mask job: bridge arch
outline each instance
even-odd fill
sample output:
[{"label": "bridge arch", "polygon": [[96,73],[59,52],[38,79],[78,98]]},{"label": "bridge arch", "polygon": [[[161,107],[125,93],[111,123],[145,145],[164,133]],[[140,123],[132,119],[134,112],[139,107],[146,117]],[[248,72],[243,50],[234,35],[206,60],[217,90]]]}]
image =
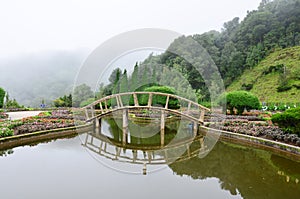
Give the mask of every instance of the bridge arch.
[{"label": "bridge arch", "polygon": [[[85,113],[85,118],[87,122],[92,121],[97,118],[101,118],[113,112],[122,110],[125,112],[132,109],[145,109],[158,110],[165,114],[165,112],[169,112],[189,119],[199,124],[204,124],[204,116],[206,112],[211,110],[195,102],[185,98],[172,94],[157,92],[127,92],[125,93],[120,93],[107,96],[96,101],[82,108]],[[171,109],[169,102],[174,99],[180,101],[181,106],[177,109]],[[165,98],[165,103],[158,105],[153,103],[153,99],[158,96]],[[142,95],[148,99],[146,105],[142,105],[138,97]],[[95,112],[95,108],[98,104],[100,111]],[[133,103],[129,105],[128,100],[133,98]],[[114,101],[116,105],[112,107],[111,102]],[[125,97],[127,102],[123,102]]]}]

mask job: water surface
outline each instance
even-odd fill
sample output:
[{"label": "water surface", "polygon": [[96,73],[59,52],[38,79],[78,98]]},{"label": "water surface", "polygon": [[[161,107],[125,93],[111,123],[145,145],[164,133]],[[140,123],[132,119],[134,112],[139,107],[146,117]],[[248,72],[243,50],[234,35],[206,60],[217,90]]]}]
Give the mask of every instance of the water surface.
[{"label": "water surface", "polygon": [[[129,163],[121,163],[90,151],[82,145],[86,134],[73,138],[58,140],[33,146],[18,147],[2,153],[0,160],[0,182],[1,198],[9,199],[26,198],[34,199],[71,198],[75,199],[87,198],[91,199],[108,198],[190,198],[251,198],[257,199],[264,198],[277,199],[300,198],[300,164],[296,162],[263,150],[254,149],[226,142],[218,142],[210,153],[204,158],[195,157],[168,165],[157,165],[158,171],[150,172],[146,175],[142,175],[142,172],[134,173],[119,172],[108,167],[113,166],[119,168],[121,164],[126,168],[138,167],[136,171],[141,171],[143,165],[136,165]],[[121,139],[117,132],[123,133],[113,122],[103,122],[102,129],[113,138]],[[143,143],[152,145],[160,139],[151,137]],[[190,144],[191,151],[201,147],[199,141]],[[121,154],[132,153],[132,150],[121,150]],[[174,131],[168,127],[166,133],[170,131]],[[132,143],[140,141],[131,139]],[[170,136],[171,140],[175,136]],[[187,152],[181,155],[185,156]]]}]

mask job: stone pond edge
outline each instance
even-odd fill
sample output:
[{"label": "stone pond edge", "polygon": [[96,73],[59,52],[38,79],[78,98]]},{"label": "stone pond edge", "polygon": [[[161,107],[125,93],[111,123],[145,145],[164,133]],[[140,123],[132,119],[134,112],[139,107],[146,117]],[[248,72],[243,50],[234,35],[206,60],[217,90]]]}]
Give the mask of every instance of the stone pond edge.
[{"label": "stone pond edge", "polygon": [[243,142],[255,144],[256,145],[265,146],[269,148],[272,148],[276,150],[281,150],[290,153],[298,155],[296,156],[300,155],[300,147],[295,146],[280,142],[263,138],[247,135],[230,132],[222,130],[214,129],[202,126],[200,128],[206,131],[218,133],[220,134],[220,138],[223,139],[229,139],[238,140]]},{"label": "stone pond edge", "polygon": [[46,141],[51,139],[55,139],[62,138],[69,136],[74,136],[79,133],[84,132],[90,128],[92,127],[91,123],[87,123],[87,124],[82,125],[63,128],[52,129],[50,130],[39,131],[31,133],[24,134],[11,136],[2,138],[0,138],[0,150],[7,149],[19,146],[28,145],[29,145],[36,142],[42,141]]},{"label": "stone pond edge", "polygon": [[[68,136],[75,135],[81,132],[83,132],[89,128],[91,128],[92,124],[88,123],[83,125],[64,128],[60,128],[42,131],[35,132],[26,134],[12,136],[8,137],[0,138],[0,149],[7,149],[10,147],[14,147],[22,145],[31,144],[31,143],[49,139],[60,138]],[[226,139],[241,140],[239,141],[270,147],[274,149],[281,150],[298,155],[300,155],[300,147],[295,146],[280,142],[252,136],[241,134],[220,130],[210,128],[203,126],[199,127],[206,131],[212,132],[219,133],[222,139]]]}]

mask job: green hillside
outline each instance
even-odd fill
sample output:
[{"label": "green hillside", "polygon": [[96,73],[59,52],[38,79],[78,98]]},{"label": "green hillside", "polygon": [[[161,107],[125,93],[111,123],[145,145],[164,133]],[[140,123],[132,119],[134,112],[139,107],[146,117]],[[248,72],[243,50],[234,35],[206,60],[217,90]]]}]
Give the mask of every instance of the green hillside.
[{"label": "green hillside", "polygon": [[261,101],[269,102],[282,103],[300,103],[300,45],[295,47],[288,48],[276,51],[272,53],[258,64],[258,65],[250,69],[245,70],[241,77],[240,77],[229,86],[227,90],[229,91],[238,90],[247,90],[254,94],[258,96]]}]

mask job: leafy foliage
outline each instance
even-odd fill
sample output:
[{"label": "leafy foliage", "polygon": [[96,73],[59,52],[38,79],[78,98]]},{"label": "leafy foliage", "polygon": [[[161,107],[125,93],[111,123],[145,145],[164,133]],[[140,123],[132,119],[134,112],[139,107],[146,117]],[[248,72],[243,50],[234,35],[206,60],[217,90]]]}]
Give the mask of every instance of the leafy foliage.
[{"label": "leafy foliage", "polygon": [[[165,86],[154,86],[147,88],[143,91],[152,92],[159,92],[164,93],[175,94],[175,90],[172,88]],[[161,96],[153,95],[152,100],[152,104],[156,106],[165,106],[167,97],[165,96]],[[180,105],[178,99],[174,99],[170,98],[168,103],[168,107],[172,109],[175,109],[180,107]],[[142,105],[147,105],[148,101],[148,95],[142,95],[139,100],[139,103]]]},{"label": "leafy foliage", "polygon": [[[251,69],[258,64],[271,53],[279,49],[300,45],[300,0],[275,0],[262,2],[258,9],[248,13],[245,19],[241,23],[237,17],[230,21],[225,23],[221,32],[214,31],[210,31],[200,35],[198,34],[192,36],[192,38],[205,48],[217,66],[224,81],[226,87],[230,85],[233,81],[243,74],[244,70]],[[200,93],[204,100],[209,100],[210,97],[208,91],[207,86],[203,79],[190,63],[180,57],[169,52],[167,52],[159,56],[158,63],[163,64],[176,69],[185,75],[194,90],[195,89]],[[174,48],[180,49],[182,44],[176,40],[170,45]],[[252,90],[251,86],[246,86],[244,90]],[[254,83],[252,81],[246,84],[249,85]],[[181,40],[189,38],[187,37],[182,37]],[[285,86],[283,81],[281,86]]]},{"label": "leafy foliage", "polygon": [[84,84],[80,84],[82,85],[77,86],[74,90],[72,98],[73,102],[73,106],[75,107],[79,107],[81,102],[82,102],[90,98],[94,97],[94,95],[91,89],[88,85]]},{"label": "leafy foliage", "polygon": [[284,111],[286,112],[274,114],[271,119],[272,119],[272,122],[278,124],[281,129],[282,127],[284,131],[289,133],[298,134],[300,137],[300,107],[295,108],[291,109]]},{"label": "leafy foliage", "polygon": [[64,95],[63,97],[59,97],[59,98],[53,101],[55,107],[72,107],[72,95],[70,94],[68,95]]},{"label": "leafy foliage", "polygon": [[0,87],[0,108],[4,107],[3,106],[3,105],[5,94],[6,93],[4,89]]},{"label": "leafy foliage", "polygon": [[0,138],[3,137],[5,137],[12,136],[14,131],[12,129],[6,128],[0,128]]},{"label": "leafy foliage", "polygon": [[235,90],[246,90],[246,86],[252,84],[252,88],[248,91],[259,97],[260,101],[270,103],[276,103],[277,105],[281,103],[292,103],[294,104],[299,102],[300,97],[300,93],[297,87],[300,83],[300,79],[298,78],[300,73],[300,58],[300,46],[296,46],[280,50],[277,50],[269,55],[256,66],[251,69],[246,69],[242,75],[227,88],[228,92]]},{"label": "leafy foliage", "polygon": [[[165,85],[176,88],[177,94],[186,96],[186,98],[194,100],[195,98],[200,103],[211,101],[211,92],[219,93],[217,82],[218,75],[213,74],[211,59],[216,65],[226,87],[229,86],[243,74],[252,70],[264,60],[268,56],[279,49],[283,49],[294,46],[300,45],[300,0],[275,0],[273,1],[263,1],[257,10],[248,12],[244,20],[240,22],[239,18],[235,17],[230,21],[224,23],[222,31],[211,31],[201,34],[197,34],[190,36],[182,36],[174,40],[166,52],[159,55],[151,55],[143,62],[139,64],[135,64],[133,74],[128,76],[127,71],[123,71],[118,68],[113,71],[109,79],[110,83],[106,86],[101,88],[98,97],[121,92],[143,90],[142,88],[158,85],[158,86]],[[286,90],[293,92],[295,99],[298,95],[293,91],[297,89],[298,83],[291,81],[291,74],[295,74],[295,79],[300,77],[300,73],[295,73],[284,69],[289,67],[287,63],[278,62],[275,60],[266,68],[247,80],[240,81],[237,88],[229,90],[244,90],[248,91],[259,90],[256,85],[256,77],[264,75],[267,76],[281,75],[276,80],[276,85],[272,91],[278,93],[285,93]],[[210,58],[202,57],[198,46],[194,45],[192,41],[198,42],[209,54]],[[185,58],[179,56],[173,52],[180,52]],[[203,73],[205,75],[210,74],[209,78],[202,78]],[[266,100],[262,97],[254,92],[262,101]],[[283,55],[280,60],[289,55]],[[180,75],[173,76],[176,72]],[[211,88],[217,90],[212,92]],[[268,93],[264,89],[263,93]],[[193,64],[189,63],[192,59]],[[277,101],[272,99],[273,103]],[[202,70],[202,73],[197,70]]]},{"label": "leafy foliage", "polygon": [[227,109],[229,109],[231,114],[234,114],[234,109],[237,109],[237,113],[240,115],[244,112],[245,108],[248,112],[249,111],[252,109],[259,109],[260,107],[260,103],[257,97],[250,93],[246,91],[232,91],[234,92],[227,93],[222,96],[219,102],[219,104],[223,106],[226,105]]}]

